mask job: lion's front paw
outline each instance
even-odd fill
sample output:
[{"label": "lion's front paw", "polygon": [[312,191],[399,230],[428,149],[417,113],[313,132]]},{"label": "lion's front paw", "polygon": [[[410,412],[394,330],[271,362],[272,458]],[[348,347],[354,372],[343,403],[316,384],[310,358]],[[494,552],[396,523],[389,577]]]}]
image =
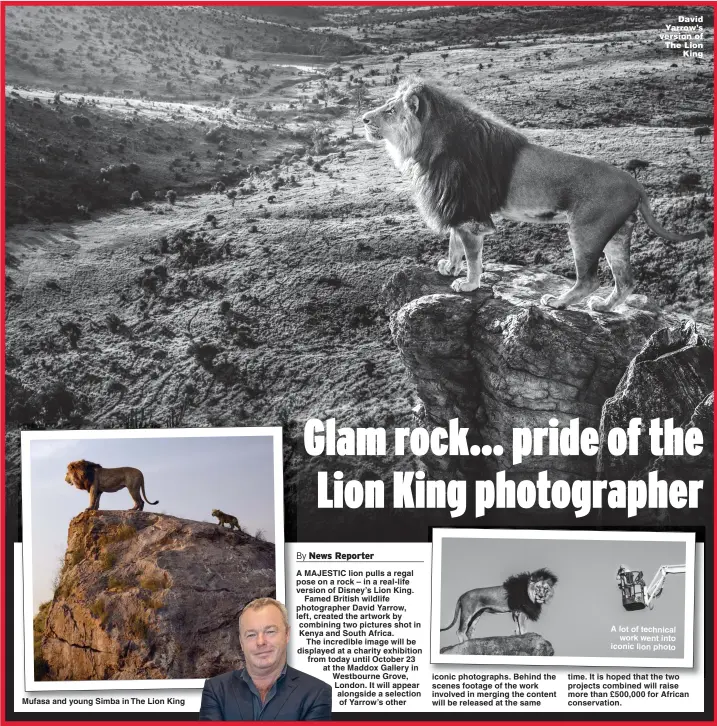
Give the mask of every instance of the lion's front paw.
[{"label": "lion's front paw", "polygon": [[454,291],[459,292],[469,292],[479,288],[480,286],[480,280],[473,282],[469,282],[467,278],[461,278],[453,281],[451,287]]},{"label": "lion's front paw", "polygon": [[587,303],[588,308],[593,311],[602,313],[611,311],[612,306],[606,303],[606,301],[602,299],[597,297],[592,297]]},{"label": "lion's front paw", "polygon": [[438,272],[443,275],[448,276],[456,276],[459,274],[461,266],[459,262],[457,265],[453,265],[449,259],[442,259],[438,261]]},{"label": "lion's front paw", "polygon": [[549,307],[556,309],[564,309],[565,305],[563,305],[555,295],[550,294],[546,294],[541,297],[541,305]]}]

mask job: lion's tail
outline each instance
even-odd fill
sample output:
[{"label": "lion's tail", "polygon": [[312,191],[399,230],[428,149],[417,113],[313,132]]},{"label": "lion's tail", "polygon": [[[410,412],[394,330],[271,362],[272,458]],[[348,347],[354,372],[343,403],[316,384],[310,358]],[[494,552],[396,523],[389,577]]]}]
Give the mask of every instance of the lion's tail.
[{"label": "lion's tail", "polygon": [[152,502],[147,498],[145,490],[144,482],[144,478],[142,475],[141,488],[141,492],[142,496],[147,503],[151,505],[155,505],[159,503],[158,499],[156,502]]},{"label": "lion's tail", "polygon": [[460,608],[460,600],[461,599],[457,600],[454,614],[453,618],[451,622],[448,626],[440,628],[441,631],[446,631],[451,629],[457,621]]},{"label": "lion's tail", "polygon": [[648,226],[654,233],[663,238],[675,242],[680,242],[695,239],[703,239],[707,234],[707,230],[703,228],[696,232],[685,234],[676,234],[668,231],[661,226],[652,213],[646,193],[642,190],[641,199],[637,208]]}]

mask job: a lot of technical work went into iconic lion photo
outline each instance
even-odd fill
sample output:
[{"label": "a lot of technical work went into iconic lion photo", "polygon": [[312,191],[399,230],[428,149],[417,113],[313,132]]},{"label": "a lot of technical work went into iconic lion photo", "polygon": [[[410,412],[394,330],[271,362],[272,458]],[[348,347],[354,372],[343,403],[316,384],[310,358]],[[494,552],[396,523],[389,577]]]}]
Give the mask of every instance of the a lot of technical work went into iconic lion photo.
[{"label": "a lot of technical work went into iconic lion photo", "polygon": [[[471,505],[456,519],[446,506],[393,506],[394,473],[424,472],[429,481],[534,480],[543,471],[551,481],[674,480],[712,480],[713,172],[713,13],[711,7],[515,6],[398,7],[216,6],[27,6],[6,8],[7,459],[9,513],[20,513],[20,430],[272,426],[283,428],[286,534],[288,540],[427,540],[430,527],[457,523],[478,526],[687,526],[707,523],[711,492],[701,491],[698,507],[645,507],[628,520],[622,510],[598,506],[578,521],[572,508],[491,509],[478,518]],[[701,452],[660,456],[643,443],[629,457],[608,449],[605,435],[637,418],[702,430]],[[571,421],[599,432],[598,450],[589,454],[543,453],[512,463],[512,429],[567,427]],[[307,420],[333,421],[336,429],[383,428],[388,436],[385,455],[308,455],[304,433]],[[318,508],[317,476],[340,471],[344,480],[385,482],[384,508]],[[445,426],[453,419],[470,431],[454,455],[394,453],[394,429]],[[218,509],[220,526],[233,532],[231,518]]]}]

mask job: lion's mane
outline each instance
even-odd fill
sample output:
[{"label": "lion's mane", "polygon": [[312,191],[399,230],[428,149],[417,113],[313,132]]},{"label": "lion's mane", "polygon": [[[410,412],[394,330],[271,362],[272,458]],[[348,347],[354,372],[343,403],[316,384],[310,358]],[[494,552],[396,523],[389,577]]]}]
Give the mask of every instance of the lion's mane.
[{"label": "lion's mane", "polygon": [[548,569],[542,568],[531,573],[526,572],[511,576],[504,581],[503,586],[506,590],[508,606],[513,611],[522,611],[531,621],[537,621],[541,615],[542,609],[542,603],[533,602],[528,595],[528,586],[531,581],[536,582],[542,580],[549,580],[553,586],[558,581],[557,577]]},{"label": "lion's mane", "polygon": [[73,479],[81,484],[84,490],[90,491],[91,486],[94,482],[96,470],[103,468],[98,464],[83,459],[72,462],[68,464],[68,471],[72,476]]},{"label": "lion's mane", "polygon": [[489,223],[491,214],[505,205],[513,170],[518,154],[528,142],[527,138],[504,122],[486,112],[479,112],[425,82],[406,81],[398,91],[419,97],[418,119],[421,125],[421,138],[412,155],[420,205],[423,212],[442,228],[451,228],[470,221]]}]

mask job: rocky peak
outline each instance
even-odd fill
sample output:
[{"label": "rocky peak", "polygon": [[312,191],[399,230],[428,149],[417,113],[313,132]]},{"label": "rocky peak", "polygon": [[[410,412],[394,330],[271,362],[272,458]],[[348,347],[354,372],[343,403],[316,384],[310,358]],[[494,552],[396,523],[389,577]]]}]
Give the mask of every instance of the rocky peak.
[{"label": "rocky peak", "polygon": [[[510,265],[488,265],[481,288],[468,295],[451,293],[444,276],[417,266],[395,274],[383,289],[384,304],[391,317],[391,332],[421,401],[416,410],[419,426],[445,426],[453,417],[472,430],[469,444],[504,446],[502,455],[451,457],[423,456],[430,477],[463,479],[491,477],[502,469],[510,479],[533,479],[539,471],[548,470],[553,480],[595,479],[597,467],[596,456],[532,456],[514,467],[511,448],[513,427],[546,427],[550,418],[557,418],[561,428],[577,417],[582,427],[600,428],[605,402],[615,396],[608,417],[612,426],[627,426],[631,416],[668,416],[675,410],[674,397],[681,398],[675,426],[688,424],[696,407],[712,389],[712,350],[709,339],[699,334],[695,324],[663,313],[643,296],[632,295],[615,313],[603,314],[590,311],[584,303],[567,310],[555,310],[539,305],[542,294],[561,294],[570,283],[566,279],[538,270]],[[535,522],[535,511],[486,515],[484,524],[520,523],[521,516]],[[540,511],[540,522],[545,525],[567,522],[564,511]],[[623,480],[629,472],[624,461],[609,463],[623,468]],[[711,467],[711,448],[708,462],[700,461],[700,468]],[[711,425],[703,438],[711,441]],[[634,367],[638,372],[621,379]]]},{"label": "rocky peak", "polygon": [[53,599],[44,609],[44,627],[39,638],[40,656],[46,680],[100,680],[205,678],[240,667],[243,663],[238,634],[238,616],[244,605],[256,597],[275,596],[275,545],[255,538],[243,532],[227,530],[213,524],[146,512],[100,510],[82,512],[69,523],[67,552]]},{"label": "rocky peak", "polygon": [[537,656],[554,656],[554,649],[552,644],[537,633],[529,632],[521,635],[507,636],[499,636],[471,639],[452,645],[440,648],[441,654],[458,655]]}]

